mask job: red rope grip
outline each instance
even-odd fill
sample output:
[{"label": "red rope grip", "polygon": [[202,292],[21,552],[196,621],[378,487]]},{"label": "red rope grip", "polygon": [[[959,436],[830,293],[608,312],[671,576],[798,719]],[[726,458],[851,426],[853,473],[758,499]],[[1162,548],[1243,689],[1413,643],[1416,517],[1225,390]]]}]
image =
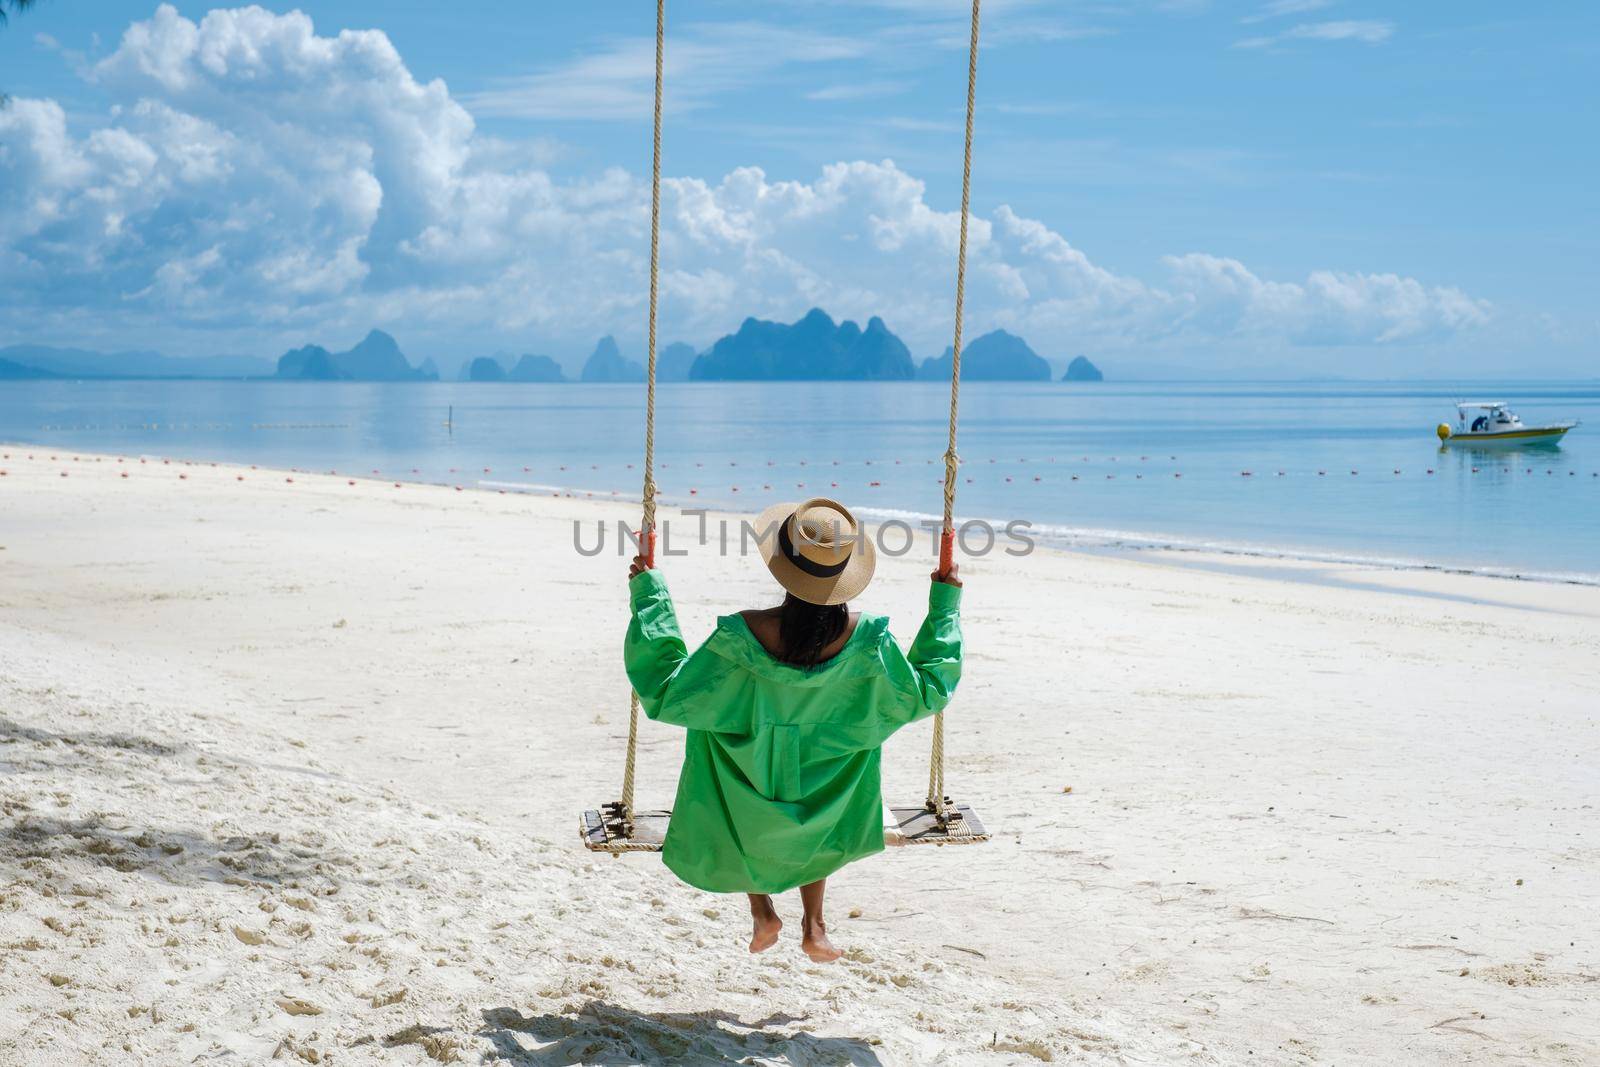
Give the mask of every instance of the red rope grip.
[{"label": "red rope grip", "polygon": [[947,575],[953,563],[954,529],[946,528],[941,533],[939,559],[939,574]]},{"label": "red rope grip", "polygon": [[652,527],[641,532],[641,554],[644,558],[648,567],[653,569],[655,565],[656,532]]}]

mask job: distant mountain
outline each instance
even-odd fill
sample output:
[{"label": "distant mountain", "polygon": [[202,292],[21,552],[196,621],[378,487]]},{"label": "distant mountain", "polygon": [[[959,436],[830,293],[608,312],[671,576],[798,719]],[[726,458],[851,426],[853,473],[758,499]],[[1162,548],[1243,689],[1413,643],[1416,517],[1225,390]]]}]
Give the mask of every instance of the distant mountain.
[{"label": "distant mountain", "polygon": [[747,318],[737,333],[723,337],[694,361],[690,374],[692,380],[901,380],[913,378],[914,368],[908,349],[877,316],[870,319],[865,332],[851,320],[836,324],[824,311],[816,308],[792,325]]},{"label": "distant mountain", "polygon": [[335,363],[350,379],[374,381],[397,381],[420,380],[422,374],[410,365],[392,336],[380,330],[374,329],[354,347],[333,357]]},{"label": "distant mountain", "polygon": [[1061,379],[1063,381],[1100,382],[1105,379],[1100,369],[1084,356],[1078,355],[1069,364]]},{"label": "distant mountain", "polygon": [[479,357],[472,360],[468,368],[467,380],[473,382],[502,382],[506,380],[507,375],[505,370],[498,361],[489,357]]},{"label": "distant mountain", "polygon": [[430,380],[431,376],[409,364],[392,336],[375,328],[360,342],[349,350],[339,353],[331,353],[320,345],[309,345],[291,351],[279,358],[276,375],[280,379],[308,380],[397,381],[417,381]]},{"label": "distant mountain", "polygon": [[[1034,352],[1022,338],[1002,330],[996,330],[976,338],[963,347],[961,376],[964,381],[997,380],[1050,381],[1052,374],[1049,363]],[[917,368],[918,380],[949,380],[953,359],[953,348],[948,345],[940,357],[927,359]]]},{"label": "distant mountain", "polygon": [[679,342],[667,346],[657,352],[657,380],[663,382],[679,382],[689,380],[691,368],[696,358],[697,354],[693,346],[685,343]]},{"label": "distant mountain", "polygon": [[25,344],[0,348],[0,359],[50,373],[54,376],[81,378],[233,378],[271,376],[273,366],[267,360],[243,356],[215,356],[184,358],[169,357],[152,351],[131,351],[105,353],[89,350]]},{"label": "distant mountain", "polygon": [[524,354],[507,374],[507,380],[517,382],[565,382],[565,376],[560,365],[551,357],[542,355]]},{"label": "distant mountain", "polygon": [[[916,366],[902,341],[876,316],[862,329],[853,321],[834,322],[825,311],[815,308],[791,325],[748,317],[738,329],[699,354],[691,344],[669,343],[657,352],[657,381],[946,380],[950,372],[951,350]],[[0,381],[49,378],[140,379],[211,379],[272,378],[307,381],[436,381],[442,377],[432,357],[412,368],[393,336],[374,328],[355,346],[340,353],[312,343],[285,353],[275,362],[248,356],[170,357],[151,351],[103,352],[29,344],[0,347]],[[963,351],[962,378],[969,380],[1050,380],[1050,366],[1019,337],[997,329],[970,342]],[[498,353],[461,362],[456,381],[567,382],[562,366],[547,355]],[[646,369],[637,361],[625,358],[612,335],[599,340],[579,375],[583,382],[643,382]],[[1081,354],[1070,361],[1061,381],[1102,382],[1102,372]]]},{"label": "distant mountain", "polygon": [[580,380],[587,383],[603,382],[641,382],[645,380],[645,368],[635,361],[625,359],[621,354],[614,338],[608,335],[600,340],[582,369]]},{"label": "distant mountain", "polygon": [[0,380],[25,380],[54,378],[58,376],[48,371],[19,363],[6,359],[0,359]]},{"label": "distant mountain", "polygon": [[276,377],[303,380],[338,380],[345,377],[335,365],[332,354],[322,346],[309,344],[299,349],[291,350],[278,359]]}]

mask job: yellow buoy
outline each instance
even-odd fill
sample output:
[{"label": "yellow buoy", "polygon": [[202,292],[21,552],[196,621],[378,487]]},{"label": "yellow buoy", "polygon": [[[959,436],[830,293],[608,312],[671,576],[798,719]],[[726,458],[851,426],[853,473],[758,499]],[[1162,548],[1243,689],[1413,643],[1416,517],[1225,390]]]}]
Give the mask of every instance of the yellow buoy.
[{"label": "yellow buoy", "polygon": [[1437,435],[1442,442],[1451,437],[1452,433],[1451,428],[1447,423],[1439,423],[1436,429]]}]

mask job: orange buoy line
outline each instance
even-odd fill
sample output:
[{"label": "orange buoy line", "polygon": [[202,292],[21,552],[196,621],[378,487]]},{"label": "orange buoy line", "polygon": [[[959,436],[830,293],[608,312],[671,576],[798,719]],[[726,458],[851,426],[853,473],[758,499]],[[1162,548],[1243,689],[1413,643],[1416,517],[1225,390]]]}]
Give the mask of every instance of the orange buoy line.
[{"label": "orange buoy line", "polygon": [[[1043,475],[1030,473],[1025,477],[1002,473],[999,479],[990,483],[996,487],[1032,483],[1041,489],[1050,484],[1064,485],[1083,481],[1079,472],[1072,472],[1063,480],[1050,479]],[[1009,459],[1002,457],[987,457],[987,465],[1000,468],[1002,464],[1057,463],[1057,456],[1037,457],[1020,456]],[[855,460],[828,460],[829,465],[842,468],[859,464],[862,468],[877,465],[907,465],[902,459],[878,459]],[[859,482],[830,480],[828,484],[831,489],[848,488],[853,484],[858,490],[884,489],[885,483],[881,478],[872,478]],[[585,489],[574,487],[568,491],[554,490],[555,495],[594,497],[597,493],[614,497],[622,494],[618,488],[601,488]],[[161,465],[188,468],[220,467],[218,462],[167,457],[160,457]],[[73,463],[103,463],[107,456],[63,455],[59,453],[48,453],[50,462],[59,463],[68,460]],[[490,483],[476,486],[483,489],[492,488],[500,495],[532,488],[512,485],[500,486]],[[758,491],[751,485],[729,485],[725,491],[731,495]],[[1441,472],[1436,468],[1411,469],[1412,476],[1434,477]],[[309,472],[293,466],[284,480],[286,484],[295,484],[295,476]],[[1284,469],[1277,469],[1272,472],[1276,478],[1294,478],[1298,473]],[[1256,473],[1252,468],[1234,472],[1238,478],[1255,479]],[[1396,477],[1407,476],[1407,467],[1391,467],[1391,474]],[[774,459],[758,461],[763,467],[777,468],[783,465]],[[1526,477],[1540,473],[1538,468],[1526,466],[1519,472]],[[588,464],[590,471],[613,469],[612,464]],[[759,492],[773,493],[773,482],[762,482]],[[1102,457],[1105,462],[1120,464],[1125,457],[1113,456]],[[1562,471],[1546,467],[1542,472],[1548,477],[1558,476]],[[1182,480],[1186,472],[1175,470],[1170,472],[1172,479]],[[984,479],[969,475],[964,481],[971,486]],[[1581,471],[1569,468],[1565,473],[1570,478],[1580,477]],[[116,464],[124,466],[132,461],[126,457],[116,456]],[[423,468],[411,467],[409,473],[421,477],[425,473]],[[696,486],[688,490],[689,496],[700,496],[702,487]],[[1105,473],[1102,481],[1118,481],[1116,473]],[[1488,469],[1474,466],[1467,469],[1474,476]],[[70,468],[58,470],[58,477],[65,478],[71,476]],[[152,462],[155,457],[137,457],[141,466]],[[1504,474],[1518,473],[1507,465],[1498,469]],[[525,473],[532,473],[536,467],[524,464],[520,469]],[[339,477],[337,469],[330,467],[326,472],[329,477]],[[346,478],[346,486],[357,487],[357,478]],[[1358,468],[1351,468],[1348,475],[1359,478],[1361,472]],[[1150,463],[1149,455],[1139,455],[1136,462]],[[485,474],[493,474],[493,466],[477,468]],[[1327,469],[1315,469],[1316,477],[1326,477]],[[556,468],[564,473],[569,471],[571,465],[561,464]],[[806,489],[807,482],[798,481],[794,484],[797,489]],[[119,470],[119,477],[125,479],[130,476],[127,469]],[[374,477],[382,477],[382,469],[375,468],[371,470]],[[1144,481],[1143,473],[1134,472],[1134,481]],[[39,461],[40,454],[27,453],[29,460]],[[1092,464],[1097,461],[1085,455],[1080,462]],[[742,461],[728,461],[729,468],[737,468]],[[0,453],[0,458],[11,460],[12,452]],[[186,472],[179,472],[179,480],[190,480]],[[450,485],[457,491],[465,491],[466,485]],[[1591,478],[1600,478],[1600,471],[1591,471]],[[236,481],[244,481],[244,474],[234,474]],[[392,482],[393,488],[401,488],[404,482]],[[457,474],[460,468],[450,467],[448,473]],[[1208,473],[1218,477],[1227,472],[1214,471]],[[946,479],[940,477],[934,484],[943,485]],[[796,465],[803,467],[809,464],[801,459]],[[250,464],[249,470],[259,470],[258,465]],[[703,469],[705,464],[700,462],[695,465]],[[632,469],[632,463],[622,465]],[[925,465],[931,464],[931,460],[925,460]]]}]

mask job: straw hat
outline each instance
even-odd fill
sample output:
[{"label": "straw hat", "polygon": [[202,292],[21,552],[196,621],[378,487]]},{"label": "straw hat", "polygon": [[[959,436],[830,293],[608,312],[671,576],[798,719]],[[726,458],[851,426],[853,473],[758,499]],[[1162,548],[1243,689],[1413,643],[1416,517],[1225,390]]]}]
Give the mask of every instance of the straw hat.
[{"label": "straw hat", "polygon": [[787,591],[808,603],[831,606],[849,601],[863,591],[874,575],[876,548],[849,510],[834,500],[815,498],[799,503],[780,503],[763,510],[755,525],[758,547],[770,572]]}]

